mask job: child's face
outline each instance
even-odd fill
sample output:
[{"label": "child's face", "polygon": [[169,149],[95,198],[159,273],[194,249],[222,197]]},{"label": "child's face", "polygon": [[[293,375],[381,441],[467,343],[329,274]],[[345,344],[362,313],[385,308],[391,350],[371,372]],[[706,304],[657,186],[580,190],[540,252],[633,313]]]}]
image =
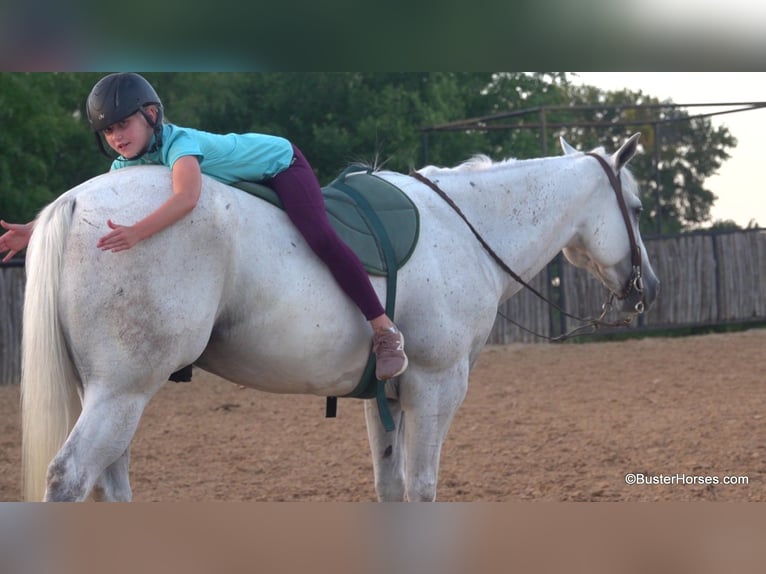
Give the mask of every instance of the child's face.
[{"label": "child's face", "polygon": [[103,130],[104,136],[108,145],[120,155],[126,158],[132,158],[141,154],[148,146],[154,133],[152,128],[140,112],[137,112],[132,115],[110,126]]}]

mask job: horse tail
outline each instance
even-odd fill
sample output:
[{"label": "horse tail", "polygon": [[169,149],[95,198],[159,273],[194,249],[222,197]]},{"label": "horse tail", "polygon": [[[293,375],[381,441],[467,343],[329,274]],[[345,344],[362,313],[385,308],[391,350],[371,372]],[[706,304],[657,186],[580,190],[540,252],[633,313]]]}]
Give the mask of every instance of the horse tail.
[{"label": "horse tail", "polygon": [[22,440],[22,493],[25,500],[42,500],[45,491],[47,467],[64,443],[81,412],[81,381],[70,356],[59,318],[59,291],[63,254],[73,217],[75,199],[65,195],[44,209],[36,221],[26,259],[27,281],[26,285],[23,318],[21,389]]}]

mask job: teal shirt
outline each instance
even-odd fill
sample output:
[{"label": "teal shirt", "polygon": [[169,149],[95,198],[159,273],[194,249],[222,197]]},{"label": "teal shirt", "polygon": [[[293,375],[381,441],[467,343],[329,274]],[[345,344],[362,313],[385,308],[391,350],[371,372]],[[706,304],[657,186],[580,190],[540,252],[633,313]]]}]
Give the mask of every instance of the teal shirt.
[{"label": "teal shirt", "polygon": [[233,183],[243,181],[261,181],[275,176],[289,167],[293,158],[292,143],[281,137],[255,133],[237,134],[216,134],[170,124],[163,124],[163,142],[161,148],[134,160],[128,160],[121,156],[112,162],[111,170],[116,170],[128,166],[157,164],[172,167],[179,158],[190,155],[198,157],[201,172],[225,183]]}]

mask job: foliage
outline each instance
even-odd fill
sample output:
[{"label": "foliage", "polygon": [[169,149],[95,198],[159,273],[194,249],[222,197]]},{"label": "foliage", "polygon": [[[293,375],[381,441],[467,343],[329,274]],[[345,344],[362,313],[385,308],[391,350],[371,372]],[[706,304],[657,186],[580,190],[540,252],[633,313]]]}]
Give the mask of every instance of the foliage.
[{"label": "foliage", "polygon": [[[685,111],[669,108],[640,110],[630,105],[661,103],[640,92],[602,92],[596,88],[572,85],[566,73],[499,73],[471,72],[377,73],[350,72],[346,73],[146,73],[162,98],[169,121],[220,133],[252,131],[281,134],[303,149],[324,184],[351,162],[364,161],[402,172],[422,165],[426,151],[429,163],[451,166],[479,152],[495,157],[532,157],[559,154],[557,138],[563,133],[573,145],[583,148],[602,146],[614,150],[630,132],[642,131],[643,153],[630,164],[642,187],[648,220],[643,229],[655,230],[661,217],[663,232],[692,228],[709,221],[714,195],[704,187],[705,179],[718,169],[736,142],[725,128],[713,129],[707,118],[689,120]],[[9,221],[29,220],[42,206],[67,189],[107,169],[110,162],[99,154],[84,115],[84,98],[102,74],[1,74],[0,86],[0,216]],[[485,129],[491,122],[478,123],[475,128],[430,134],[426,150],[420,128],[544,106],[570,106],[545,112],[549,125],[608,121],[611,125],[550,128],[544,138],[539,129]],[[650,127],[658,112],[661,118],[675,121],[662,125],[657,138]],[[538,113],[506,122],[527,125],[541,121]],[[652,171],[655,152],[661,163],[657,177]],[[628,128],[613,125],[618,121],[633,121],[637,124]],[[598,104],[598,109],[582,110],[571,106]]]},{"label": "foliage", "polygon": [[99,159],[97,155],[83,153],[84,148],[93,149],[93,137],[82,114],[80,95],[91,80],[80,74],[14,74],[2,73],[0,77],[0,188],[0,213],[4,219],[12,221],[25,221],[34,217],[38,210],[61,193],[104,169],[104,158]]},{"label": "foliage", "polygon": [[[638,131],[642,133],[641,143],[642,151],[631,163],[631,170],[640,182],[646,209],[642,226],[645,231],[668,233],[697,228],[710,220],[710,209],[716,198],[704,185],[706,178],[714,174],[729,157],[728,150],[736,146],[736,140],[725,127],[714,128],[708,117],[690,117],[687,111],[672,106],[672,102],[658,100],[639,91],[600,92],[594,88],[569,86],[567,100],[573,105],[595,105],[603,107],[583,111],[581,121],[599,123],[598,127],[571,127],[572,137],[593,146],[602,145],[609,149],[616,149],[627,136]],[[619,126],[617,122],[632,123],[628,126]]]}]

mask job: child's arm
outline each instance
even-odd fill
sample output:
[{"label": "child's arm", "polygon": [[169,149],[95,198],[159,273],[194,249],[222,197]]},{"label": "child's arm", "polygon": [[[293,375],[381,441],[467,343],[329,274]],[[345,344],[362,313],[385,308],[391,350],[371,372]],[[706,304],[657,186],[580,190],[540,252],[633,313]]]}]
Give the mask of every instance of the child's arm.
[{"label": "child's arm", "polygon": [[108,219],[107,225],[113,230],[100,239],[97,245],[101,250],[116,252],[130,249],[140,241],[149,237],[176,222],[189,213],[196,205],[199,199],[201,191],[201,173],[197,156],[185,156],[178,159],[173,166],[172,173],[173,196],[151,214],[131,226],[119,225]]},{"label": "child's arm", "polygon": [[8,251],[7,255],[1,260],[6,263],[17,253],[26,247],[29,242],[34,226],[34,221],[24,224],[16,224],[8,223],[4,221],[0,221],[0,226],[7,231],[0,238],[0,253]]}]

